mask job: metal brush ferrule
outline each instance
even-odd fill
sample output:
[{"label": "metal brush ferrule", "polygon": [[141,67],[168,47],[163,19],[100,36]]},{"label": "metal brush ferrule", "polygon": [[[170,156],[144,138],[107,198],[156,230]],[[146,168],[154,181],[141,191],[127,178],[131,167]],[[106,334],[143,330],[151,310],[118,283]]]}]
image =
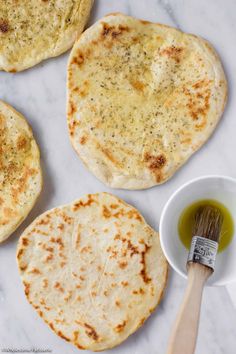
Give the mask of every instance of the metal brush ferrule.
[{"label": "metal brush ferrule", "polygon": [[218,242],[209,239],[204,237],[198,236],[193,236],[192,240],[187,262],[193,262],[202,264],[209,267],[214,271],[215,261],[217,253],[218,247]]}]

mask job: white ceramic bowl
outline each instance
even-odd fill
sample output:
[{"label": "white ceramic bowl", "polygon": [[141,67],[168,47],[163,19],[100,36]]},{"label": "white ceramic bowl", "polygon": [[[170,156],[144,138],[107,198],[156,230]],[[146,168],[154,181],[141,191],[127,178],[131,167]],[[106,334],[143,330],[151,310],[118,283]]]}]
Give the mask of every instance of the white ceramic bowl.
[{"label": "white ceramic bowl", "polygon": [[[168,261],[175,271],[176,271],[185,278],[187,277],[186,266],[186,262],[188,254],[188,250],[183,245],[179,238],[178,231],[178,222],[180,215],[184,208],[198,200],[205,199],[214,199],[224,204],[230,211],[234,221],[234,231],[236,228],[236,179],[224,176],[213,175],[211,176],[204,176],[190,181],[179,188],[170,198],[163,209],[160,221],[160,238],[163,251]],[[225,285],[236,280],[236,236],[234,235],[233,239],[228,247],[217,255],[215,270],[213,274],[208,281],[208,285]]]}]

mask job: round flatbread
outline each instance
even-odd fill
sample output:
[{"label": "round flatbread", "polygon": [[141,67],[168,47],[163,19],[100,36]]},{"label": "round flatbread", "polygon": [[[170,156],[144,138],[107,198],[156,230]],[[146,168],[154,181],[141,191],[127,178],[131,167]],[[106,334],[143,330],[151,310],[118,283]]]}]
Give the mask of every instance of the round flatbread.
[{"label": "round flatbread", "polygon": [[4,70],[10,72],[15,72],[23,70],[33,66],[45,59],[57,56],[69,49],[73,44],[78,35],[82,32],[87,21],[94,0],[21,0],[18,5],[15,0],[0,0],[0,70]]},{"label": "round flatbread", "polygon": [[141,326],[160,301],[166,284],[167,274],[167,264],[160,246],[159,235],[147,225],[145,221],[138,211],[115,196],[105,193],[88,195],[68,205],[53,209],[41,215],[27,228],[21,237],[18,245],[17,256],[19,269],[27,298],[44,320],[58,335],[81,349],[87,349],[95,351],[104,350],[118,345]]},{"label": "round flatbread", "polygon": [[75,44],[71,53],[68,66],[68,96],[67,113],[70,138],[73,146],[87,167],[103,182],[113,188],[140,189],[154,186],[168,180],[175,172],[211,135],[224,109],[227,92],[227,84],[219,58],[208,42],[199,37],[181,32],[171,27],[139,20],[120,14],[112,14],[102,19],[85,31]]},{"label": "round flatbread", "polygon": [[24,117],[10,106],[4,102],[0,100],[0,242],[6,239],[18,227],[28,214],[32,208],[41,190],[42,184],[42,178],[40,164],[40,155],[38,147],[34,139],[32,131]]}]

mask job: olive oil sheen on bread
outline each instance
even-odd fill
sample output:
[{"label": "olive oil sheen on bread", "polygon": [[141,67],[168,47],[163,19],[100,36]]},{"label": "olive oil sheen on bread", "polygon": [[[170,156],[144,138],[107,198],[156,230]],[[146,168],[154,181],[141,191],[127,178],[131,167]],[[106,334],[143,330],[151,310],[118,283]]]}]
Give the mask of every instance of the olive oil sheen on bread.
[{"label": "olive oil sheen on bread", "polygon": [[233,237],[234,231],[234,224],[233,219],[228,209],[221,203],[215,200],[209,199],[211,200],[198,200],[192,204],[191,204],[184,209],[180,216],[178,226],[178,231],[180,239],[184,246],[188,249],[190,248],[192,236],[192,231],[194,223],[194,217],[198,208],[201,206],[210,205],[218,208],[221,212],[223,216],[223,222],[219,242],[218,252],[225,250],[230,243]]}]

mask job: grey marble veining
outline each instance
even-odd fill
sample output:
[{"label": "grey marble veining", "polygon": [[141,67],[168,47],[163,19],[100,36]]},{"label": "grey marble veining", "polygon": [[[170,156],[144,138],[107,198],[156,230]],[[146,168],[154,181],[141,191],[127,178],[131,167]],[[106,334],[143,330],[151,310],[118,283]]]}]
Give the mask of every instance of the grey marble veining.
[{"label": "grey marble veining", "polygon": [[[235,158],[236,144],[235,134],[236,128],[236,59],[236,0],[96,0],[90,21],[90,24],[105,14],[118,11],[144,19],[163,23],[177,27],[184,31],[200,35],[212,42],[222,58],[229,82],[229,101],[223,118],[212,138],[170,181],[161,186],[144,191],[133,191],[111,190],[95,179],[84,167],[69,143],[65,116],[66,80],[66,67],[68,53],[40,64],[34,68],[18,74],[0,73],[0,98],[7,101],[24,114],[32,126],[36,138],[41,148],[44,179],[44,188],[37,204],[28,217],[11,238],[0,246],[0,351],[3,347],[30,348],[49,348],[56,354],[69,354],[78,353],[78,350],[53,334],[26,301],[16,268],[15,255],[17,239],[26,226],[40,213],[51,207],[69,202],[85,194],[100,191],[110,191],[137,207],[153,227],[158,229],[158,223],[163,205],[174,190],[189,179],[206,174],[224,174],[236,177],[236,162]],[[236,312],[226,288],[206,288],[204,294],[198,343],[196,354],[236,354]],[[138,332],[130,337],[124,344],[108,352],[116,354],[164,354],[171,326],[176,314],[184,291],[185,281],[171,271],[165,297],[157,310]]]}]

